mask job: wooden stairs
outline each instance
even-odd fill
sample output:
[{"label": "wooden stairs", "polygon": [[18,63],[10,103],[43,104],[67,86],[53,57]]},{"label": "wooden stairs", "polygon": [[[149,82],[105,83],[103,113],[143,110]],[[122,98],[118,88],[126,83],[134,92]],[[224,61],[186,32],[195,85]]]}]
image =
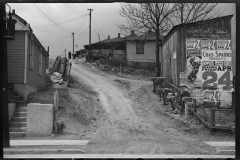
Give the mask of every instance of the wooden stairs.
[{"label": "wooden stairs", "polygon": [[10,138],[19,137],[21,137],[26,136],[27,126],[27,104],[24,100],[23,97],[18,95],[17,92],[14,91],[14,87],[13,84],[8,84],[8,103],[16,103],[16,109],[13,117],[12,118],[10,123],[9,124],[9,132]]}]

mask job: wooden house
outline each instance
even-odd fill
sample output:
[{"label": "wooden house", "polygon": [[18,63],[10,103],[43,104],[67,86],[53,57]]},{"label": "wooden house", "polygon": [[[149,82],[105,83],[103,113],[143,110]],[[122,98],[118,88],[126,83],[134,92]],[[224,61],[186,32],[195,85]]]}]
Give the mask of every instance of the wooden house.
[{"label": "wooden house", "polygon": [[29,24],[23,19],[15,13],[14,9],[11,17],[17,21],[15,25],[15,40],[9,41],[7,42],[8,64],[8,83],[14,87],[14,91],[17,91],[19,95],[20,95],[26,100],[29,93],[33,92],[41,88],[44,88],[46,84],[46,70],[49,66],[49,52],[45,50],[45,49],[37,38],[34,34]]},{"label": "wooden house", "polygon": [[150,30],[146,33],[141,35],[135,36],[126,37],[124,40],[126,44],[126,60],[130,61],[141,62],[156,62],[156,37],[154,33]]},{"label": "wooden house", "polygon": [[233,15],[226,16],[197,22],[174,26],[168,34],[164,38],[161,44],[161,54],[160,58],[161,66],[161,76],[165,77],[167,81],[178,87],[189,90],[192,94],[192,96],[199,97],[199,101],[203,99],[202,89],[211,89],[220,91],[222,99],[223,105],[230,103],[231,99],[231,94],[227,92],[231,90],[233,76],[232,69],[236,67],[234,62],[232,64],[232,54],[237,54],[231,50],[232,41],[231,38],[231,19]]},{"label": "wooden house", "polygon": [[[110,57],[122,59],[125,59],[125,44],[121,37],[120,38],[120,33],[118,33],[118,37],[117,37],[110,39],[110,36],[108,36],[108,38],[104,40],[97,42],[91,44],[91,52],[94,53],[100,53],[104,55],[106,57]],[[89,45],[84,45],[85,49],[87,50],[89,49]]]}]

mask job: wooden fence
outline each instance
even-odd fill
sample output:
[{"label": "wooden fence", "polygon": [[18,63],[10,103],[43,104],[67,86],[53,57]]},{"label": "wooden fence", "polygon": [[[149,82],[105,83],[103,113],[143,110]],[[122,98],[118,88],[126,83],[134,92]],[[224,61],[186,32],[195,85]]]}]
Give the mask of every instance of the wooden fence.
[{"label": "wooden fence", "polygon": [[54,72],[58,72],[61,73],[64,81],[68,81],[69,79],[70,72],[71,68],[71,64],[72,65],[66,57],[62,57],[61,56],[57,57],[55,61],[51,70],[52,73],[51,74]]}]

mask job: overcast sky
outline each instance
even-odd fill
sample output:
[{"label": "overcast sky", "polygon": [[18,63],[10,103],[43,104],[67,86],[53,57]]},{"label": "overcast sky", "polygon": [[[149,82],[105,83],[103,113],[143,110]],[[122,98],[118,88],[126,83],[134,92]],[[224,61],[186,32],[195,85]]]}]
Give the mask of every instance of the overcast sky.
[{"label": "overcast sky", "polygon": [[[64,49],[67,49],[67,53],[73,50],[73,38],[71,33],[75,32],[75,44],[74,50],[84,49],[83,45],[89,44],[89,10],[86,9],[92,8],[92,43],[97,42],[98,40],[98,32],[100,36],[100,40],[106,39],[110,34],[110,38],[115,38],[120,31],[116,24],[120,24],[125,23],[126,19],[122,17],[118,14],[120,7],[120,3],[52,3],[54,4],[49,3],[45,4],[41,3],[26,3],[28,4],[20,3],[14,4],[9,2],[11,9],[15,9],[15,13],[28,22],[33,30],[34,33],[39,40],[46,49],[48,45],[50,49],[50,58],[54,58],[60,55],[64,55]],[[223,15],[235,14],[235,5],[226,3],[227,4],[220,4],[218,8],[226,9]]]}]

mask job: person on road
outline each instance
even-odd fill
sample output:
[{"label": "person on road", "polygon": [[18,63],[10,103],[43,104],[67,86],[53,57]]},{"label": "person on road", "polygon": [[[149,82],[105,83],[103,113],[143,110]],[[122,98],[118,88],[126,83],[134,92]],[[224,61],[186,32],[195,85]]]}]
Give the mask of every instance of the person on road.
[{"label": "person on road", "polygon": [[70,60],[71,58],[71,52],[69,50],[68,56]]}]

